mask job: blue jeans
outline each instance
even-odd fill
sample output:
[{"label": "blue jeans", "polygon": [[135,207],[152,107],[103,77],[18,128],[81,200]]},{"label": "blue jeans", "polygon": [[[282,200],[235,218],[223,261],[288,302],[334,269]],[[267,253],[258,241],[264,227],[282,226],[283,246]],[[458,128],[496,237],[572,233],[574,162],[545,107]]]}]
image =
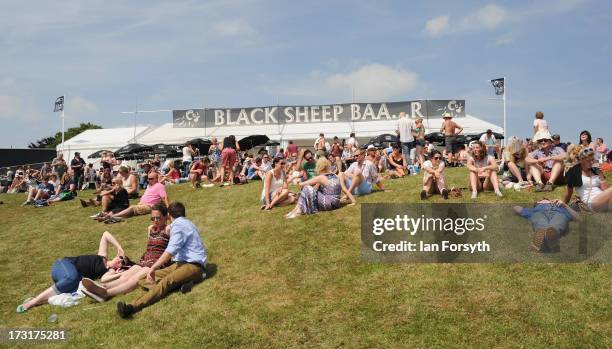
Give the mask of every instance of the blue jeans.
[{"label": "blue jeans", "polygon": [[529,219],[534,231],[540,229],[545,229],[551,227],[553,228],[562,235],[566,233],[570,219],[562,213],[553,211],[538,211],[533,214]]},{"label": "blue jeans", "polygon": [[51,275],[54,282],[53,288],[59,293],[70,293],[74,292],[78,289],[79,283],[82,277],[77,270],[75,265],[70,261],[66,259],[58,259],[54,264],[51,271]]},{"label": "blue jeans", "polygon": [[183,172],[182,177],[187,178],[189,174],[192,162],[190,161],[184,161],[183,164]]},{"label": "blue jeans", "polygon": [[402,152],[405,156],[405,157],[408,162],[410,159],[411,153],[411,149],[415,148],[415,142],[401,142],[401,148]]}]

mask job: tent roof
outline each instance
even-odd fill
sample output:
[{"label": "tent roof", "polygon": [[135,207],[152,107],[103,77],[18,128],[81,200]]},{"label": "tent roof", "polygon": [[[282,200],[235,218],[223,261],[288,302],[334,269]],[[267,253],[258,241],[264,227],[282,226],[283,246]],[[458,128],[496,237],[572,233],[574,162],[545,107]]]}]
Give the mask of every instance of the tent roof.
[{"label": "tent roof", "polygon": [[[92,129],[86,130],[65,142],[65,146],[75,150],[80,149],[92,149],[96,151],[102,149],[115,150],[129,143],[134,137],[134,127],[128,127],[126,128]],[[136,129],[137,142],[142,142],[138,137],[150,128],[146,126],[138,126]],[[57,146],[57,150],[61,150],[61,144]]]}]

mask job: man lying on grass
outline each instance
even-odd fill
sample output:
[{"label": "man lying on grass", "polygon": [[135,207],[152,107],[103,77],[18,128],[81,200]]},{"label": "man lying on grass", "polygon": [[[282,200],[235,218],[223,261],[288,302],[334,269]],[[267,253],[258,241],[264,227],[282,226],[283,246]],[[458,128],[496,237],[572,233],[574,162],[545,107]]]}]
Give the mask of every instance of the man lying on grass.
[{"label": "man lying on grass", "polygon": [[526,208],[519,206],[514,206],[514,211],[522,217],[527,218],[532,225],[534,232],[532,248],[539,252],[560,252],[560,245],[559,241],[561,236],[565,236],[568,232],[569,222],[573,220],[580,221],[581,219],[578,213],[561,200],[550,200],[543,198],[537,202],[533,208]]},{"label": "man lying on grass", "polygon": [[[120,318],[126,318],[163,298],[171,292],[185,284],[192,284],[204,280],[207,255],[205,247],[201,240],[198,229],[192,222],[185,218],[185,206],[179,202],[172,202],[168,208],[169,214],[172,220],[170,238],[167,248],[159,259],[151,266],[146,279],[139,282],[140,286],[147,288],[148,292],[132,303],[127,304],[121,300],[117,304],[117,310]],[[158,270],[172,259],[174,263],[164,269]]]},{"label": "man lying on grass", "polygon": [[[136,288],[140,280],[146,277],[152,265],[157,261],[168,246],[170,235],[170,227],[167,223],[168,210],[163,203],[158,203],[152,207],[151,218],[152,223],[148,228],[148,239],[146,249],[139,262],[133,265],[127,270],[120,273],[109,272],[103,276],[101,280],[104,285],[100,285],[88,278],[83,278],[82,283],[84,288],[83,292],[99,302],[105,301],[117,295],[130,292]],[[166,264],[160,265],[160,269],[170,264],[169,260]]]},{"label": "man lying on grass", "polygon": [[[54,283],[52,286],[40,293],[37,297],[27,300],[16,308],[18,313],[23,313],[35,306],[43,304],[51,297],[63,293],[72,293],[77,291],[80,282],[83,277],[94,279],[102,277],[108,273],[115,273],[125,267],[129,267],[129,259],[127,259],[121,246],[113,236],[108,232],[104,232],[101,238],[98,251],[96,255],[82,255],[74,257],[65,257],[56,261],[53,266],[51,272],[51,276]],[[108,245],[109,243],[115,246],[117,250],[117,256],[111,260],[107,259]]]}]

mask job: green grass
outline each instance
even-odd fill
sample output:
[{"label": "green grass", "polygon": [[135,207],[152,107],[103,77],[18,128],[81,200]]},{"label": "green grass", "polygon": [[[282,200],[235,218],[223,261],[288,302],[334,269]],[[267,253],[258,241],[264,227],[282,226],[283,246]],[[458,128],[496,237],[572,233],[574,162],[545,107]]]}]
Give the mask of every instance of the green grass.
[{"label": "green grass", "polygon": [[[2,195],[0,209],[0,278],[2,285],[0,303],[0,327],[34,327],[65,328],[70,331],[70,345],[81,347],[310,347],[555,347],[612,347],[611,303],[612,269],[609,264],[583,263],[565,264],[365,264],[360,258],[360,205],[288,221],[283,216],[291,209],[283,207],[266,213],[259,210],[260,182],[243,186],[194,190],[187,185],[169,187],[170,199],[185,202],[188,216],[198,226],[209,253],[210,262],[217,265],[217,273],[187,294],[174,294],[139,313],[132,320],[121,320],[116,314],[115,302],[120,299],[130,301],[142,294],[141,289],[103,304],[86,299],[80,305],[66,309],[47,305],[35,308],[25,314],[15,314],[15,307],[27,296],[32,296],[50,285],[50,267],[57,258],[95,252],[101,233],[107,229],[117,237],[130,257],[137,259],[144,250],[148,217],[134,217],[127,222],[107,226],[85,218],[95,212],[93,208],[82,209],[76,200],[41,209],[18,207],[24,198],[20,195]],[[421,176],[385,182],[392,191],[358,198],[358,202],[418,202]],[[531,202],[541,194],[507,191],[501,202]],[[466,187],[465,169],[449,169],[448,174],[450,185]],[[480,194],[479,202],[500,202],[490,193]],[[57,323],[49,323],[46,318],[54,312],[58,315]],[[557,188],[549,197],[561,197],[563,188]],[[470,202],[469,195],[451,202]]]}]

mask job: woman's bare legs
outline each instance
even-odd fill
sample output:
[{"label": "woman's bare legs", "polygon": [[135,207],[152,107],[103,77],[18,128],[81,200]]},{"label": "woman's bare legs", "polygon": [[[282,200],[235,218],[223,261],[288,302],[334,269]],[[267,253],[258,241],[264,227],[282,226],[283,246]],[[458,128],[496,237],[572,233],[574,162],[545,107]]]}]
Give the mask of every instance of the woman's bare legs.
[{"label": "woman's bare legs", "polygon": [[31,308],[35,306],[43,304],[47,302],[49,298],[58,294],[53,287],[49,287],[34,298],[31,300],[23,304],[23,305],[26,310]]},{"label": "woman's bare legs", "polygon": [[612,210],[612,187],[610,187],[605,190],[597,195],[591,202],[592,209],[596,212],[604,212]]},{"label": "woman's bare legs", "polygon": [[138,281],[146,276],[150,269],[151,268],[145,267],[141,267],[134,274],[129,277],[123,279],[123,282],[113,287],[106,289],[106,292],[109,297],[111,297],[122,294],[127,293],[133,290],[137,287]]}]

